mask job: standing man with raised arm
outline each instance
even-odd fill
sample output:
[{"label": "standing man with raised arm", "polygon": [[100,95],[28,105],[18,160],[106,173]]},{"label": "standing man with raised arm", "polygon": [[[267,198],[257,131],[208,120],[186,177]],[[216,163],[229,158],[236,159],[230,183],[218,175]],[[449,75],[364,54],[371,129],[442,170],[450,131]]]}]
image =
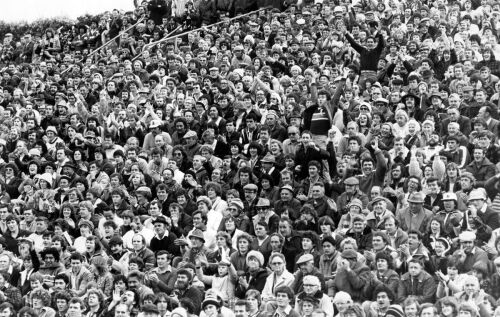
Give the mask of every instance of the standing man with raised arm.
[{"label": "standing man with raised arm", "polygon": [[346,38],[354,50],[360,54],[360,71],[359,84],[363,91],[365,88],[365,84],[368,79],[372,79],[375,83],[377,80],[377,66],[385,45],[383,37],[380,31],[380,23],[378,29],[373,36],[369,36],[366,40],[366,47],[361,45],[357,43],[349,32],[346,32]]}]

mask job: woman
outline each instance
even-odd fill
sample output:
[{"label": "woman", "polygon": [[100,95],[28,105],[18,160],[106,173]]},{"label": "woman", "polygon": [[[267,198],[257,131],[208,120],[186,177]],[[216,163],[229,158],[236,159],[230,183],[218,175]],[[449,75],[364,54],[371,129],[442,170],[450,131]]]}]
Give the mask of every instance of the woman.
[{"label": "woman", "polygon": [[376,269],[373,273],[376,279],[381,282],[391,290],[393,294],[397,294],[397,290],[399,283],[400,279],[398,273],[395,272],[393,266],[393,260],[391,256],[385,251],[378,251],[375,256]]},{"label": "woman", "polygon": [[[316,233],[312,231],[305,231],[302,236],[302,249],[303,251],[296,255],[295,259],[295,263],[297,263],[298,259],[302,256],[306,254],[310,254],[313,255],[314,261],[314,265],[315,267],[319,267],[319,259],[321,255],[321,254],[317,249],[319,248],[318,243],[318,238]],[[299,269],[299,265],[295,264],[295,271]]]},{"label": "woman", "polygon": [[59,218],[61,218],[66,222],[69,227],[69,231],[73,233],[76,227],[76,218],[75,207],[66,201],[65,203],[63,203],[60,209],[59,216]]},{"label": "woman", "polygon": [[432,253],[430,254],[435,254],[435,242],[440,238],[446,238],[446,235],[444,231],[444,227],[441,218],[435,216],[430,222],[425,235],[424,236],[423,243],[426,248]]},{"label": "woman", "polygon": [[254,174],[259,172],[261,169],[261,161],[260,161],[263,150],[262,146],[258,143],[254,141],[252,141],[248,146],[248,150],[247,148],[248,154],[249,166],[252,170]]},{"label": "woman", "polygon": [[236,220],[234,216],[232,215],[227,215],[223,220],[224,225],[223,226],[225,231],[231,238],[231,247],[234,251],[238,249],[238,239],[244,232],[237,228],[236,225]]},{"label": "woman", "polygon": [[368,113],[360,113],[356,121],[358,124],[359,128],[359,132],[366,136],[368,134],[371,127],[372,120],[370,114]]},{"label": "woman", "polygon": [[480,288],[480,284],[478,278],[472,275],[465,275],[463,281],[463,291],[453,294],[457,299],[459,304],[470,303],[474,303],[472,304],[478,305],[482,304],[488,294],[486,294],[484,290]]},{"label": "woman", "polygon": [[348,307],[353,304],[353,300],[349,294],[343,291],[338,291],[335,295],[332,300],[333,303],[338,313],[335,317],[340,317],[345,316],[345,313]]},{"label": "woman", "polygon": [[7,302],[3,302],[5,303],[0,304],[0,317],[17,317],[16,312],[12,304]]},{"label": "woman", "polygon": [[19,175],[19,170],[15,163],[9,163],[4,167],[4,171],[3,175],[0,175],[0,183],[7,193],[11,199],[15,199],[19,197],[20,193],[19,192],[19,187],[22,182],[22,178]]},{"label": "woman", "polygon": [[79,175],[85,177],[89,171],[89,164],[85,155],[85,152],[80,149],[76,149],[73,153],[73,159]]},{"label": "woman", "polygon": [[298,305],[298,311],[300,311],[302,317],[303,316],[308,317],[312,316],[313,311],[317,309],[319,304],[319,300],[316,298],[312,296],[307,295],[305,296],[299,300]]},{"label": "woman", "polygon": [[[222,259],[224,255],[229,255],[233,254],[236,250],[232,245],[232,242],[230,234],[222,230],[219,230],[216,235],[216,250],[207,254],[207,258],[209,263],[213,264],[218,262]],[[214,265],[208,265],[209,272],[215,272],[216,266]]]},{"label": "woman", "polygon": [[271,267],[272,273],[268,275],[262,293],[262,298],[263,302],[273,301],[277,299],[276,296],[276,291],[281,287],[290,287],[295,279],[294,275],[286,270],[286,261],[285,256],[281,253],[272,253],[269,259],[269,263]]},{"label": "woman", "polygon": [[228,206],[227,202],[221,198],[222,194],[222,189],[220,185],[214,182],[209,182],[205,185],[205,189],[206,193],[212,204],[212,209],[218,213],[223,214],[226,210]]},{"label": "woman", "polygon": [[458,315],[458,302],[456,298],[452,296],[447,296],[437,301],[436,306],[439,316],[444,317],[457,317]]},{"label": "woman", "polygon": [[279,140],[273,139],[270,142],[270,151],[273,156],[274,154],[275,160],[275,168],[281,171],[285,166],[285,158],[283,152],[283,144]]},{"label": "woman", "polygon": [[278,199],[279,201],[279,187],[275,186],[274,181],[272,176],[267,174],[263,174],[260,178],[260,186],[261,188],[260,197],[268,199],[271,203],[271,206],[274,206],[274,204]]},{"label": "woman", "polygon": [[392,125],[393,136],[398,137],[405,138],[409,133],[408,125],[409,119],[408,115],[405,110],[400,109],[396,111],[395,118],[396,122]]},{"label": "woman", "polygon": [[408,134],[405,136],[404,141],[405,146],[409,149],[412,149],[414,146],[418,148],[422,146],[420,143],[420,132],[421,128],[419,123],[414,119],[410,119],[408,122]]},{"label": "woman", "polygon": [[435,122],[430,120],[425,120],[422,124],[422,130],[420,134],[420,144],[422,147],[425,146],[430,145],[429,143],[430,141],[432,145],[431,135],[435,134]]},{"label": "woman", "polygon": [[[94,278],[97,284],[98,289],[102,290],[105,296],[109,298],[112,294],[113,286],[113,275],[109,271],[107,263],[107,257],[99,256],[96,255],[92,258],[91,263],[90,271],[94,274]],[[89,241],[89,239],[86,240]],[[102,302],[102,297],[101,300]]]}]

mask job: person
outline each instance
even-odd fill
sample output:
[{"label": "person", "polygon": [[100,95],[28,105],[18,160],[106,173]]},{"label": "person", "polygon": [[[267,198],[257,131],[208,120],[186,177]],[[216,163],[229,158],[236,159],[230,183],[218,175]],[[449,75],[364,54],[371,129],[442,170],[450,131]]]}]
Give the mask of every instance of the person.
[{"label": "person", "polygon": [[1,301],[11,303],[16,310],[22,307],[22,296],[20,290],[14,286],[9,284],[10,274],[7,272],[0,272],[0,288],[1,294],[0,292]]},{"label": "person", "polygon": [[266,279],[266,282],[262,291],[262,300],[265,302],[272,301],[276,300],[275,295],[276,289],[281,286],[285,286],[290,287],[295,279],[294,275],[286,269],[286,264],[285,255],[278,253],[272,253],[269,262],[271,266],[272,272]]},{"label": "person", "polygon": [[300,307],[300,303],[307,297],[311,297],[319,300],[317,304],[318,308],[321,308],[326,314],[326,316],[331,317],[334,315],[334,310],[333,305],[328,295],[321,291],[321,283],[318,277],[311,275],[305,275],[303,278],[304,287],[303,291],[297,294],[296,298],[295,309],[299,314],[303,314],[303,308]]},{"label": "person", "polygon": [[365,284],[369,284],[372,277],[370,270],[366,265],[357,261],[358,257],[356,251],[352,250],[344,250],[341,255],[341,259],[337,265],[337,273],[334,280],[334,289],[337,291],[343,291],[352,294],[352,300],[365,299],[365,295],[363,291]]},{"label": "person", "polygon": [[[326,316],[319,299],[333,296],[338,316],[453,316],[448,306],[442,313],[437,299],[459,294],[461,301],[475,301],[481,315],[494,315],[491,297],[497,288],[495,265],[500,253],[498,125],[498,29],[499,3],[484,1],[410,3],[410,7],[400,3],[298,1],[253,0],[249,3],[224,1],[139,1],[131,11],[111,10],[88,17],[56,23],[60,28],[39,34],[35,24],[20,28],[13,25],[0,27],[0,229],[0,272],[11,274],[5,289],[18,288],[30,307],[30,294],[41,285],[55,295],[62,291],[71,298],[55,300],[47,305],[66,316],[95,315],[104,306],[104,317],[158,315],[147,305],[157,303],[158,314],[187,317],[202,311],[203,298],[195,291],[210,287],[198,279],[196,263],[201,263],[202,278],[212,278],[212,287],[224,291],[216,309],[205,307],[210,314],[226,316],[234,302],[248,300],[248,311],[238,308],[242,315],[283,315],[292,312],[283,300],[277,314],[276,284],[291,286],[295,296],[287,303],[305,316]],[[428,294],[412,287],[409,265],[415,274],[413,259],[422,261],[419,278],[426,282],[428,272],[437,286],[435,297],[419,304]],[[307,276],[316,276],[324,286],[312,298]],[[226,279],[226,256],[237,271],[237,278]],[[98,307],[93,289],[101,287],[108,297]],[[187,288],[178,274],[183,268],[191,274]],[[90,302],[69,308],[72,295]],[[395,302],[378,290],[382,284],[395,294]],[[42,312],[38,304],[36,312],[27,307],[19,313],[23,317]],[[181,29],[192,31],[174,40],[166,39]],[[404,297],[397,293],[401,282],[405,287]],[[462,317],[477,314],[464,308]],[[368,308],[357,302],[371,301]]]},{"label": "person", "polygon": [[201,309],[201,305],[203,296],[202,292],[191,284],[193,280],[193,275],[189,270],[185,269],[180,269],[177,273],[177,279],[175,283],[175,289],[179,293],[174,297],[174,301],[178,302],[184,298],[188,298],[192,301],[195,314],[199,315]]},{"label": "person", "polygon": [[405,298],[411,295],[415,297],[420,304],[433,302],[437,287],[436,283],[433,277],[423,269],[423,263],[419,259],[413,258],[409,261],[408,268],[408,272],[403,275],[398,286],[397,295],[397,300],[399,303],[403,302]]}]

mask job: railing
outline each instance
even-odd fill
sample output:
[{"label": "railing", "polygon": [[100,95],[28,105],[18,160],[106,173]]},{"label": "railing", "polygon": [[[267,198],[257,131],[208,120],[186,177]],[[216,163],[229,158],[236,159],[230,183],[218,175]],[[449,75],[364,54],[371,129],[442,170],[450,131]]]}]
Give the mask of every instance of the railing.
[{"label": "railing", "polygon": [[272,7],[266,7],[250,12],[236,16],[227,20],[221,21],[205,26],[178,34],[172,36],[172,34],[176,32],[180,27],[180,26],[173,31],[168,34],[163,38],[157,41],[148,44],[144,46],[142,51],[132,59],[135,60],[140,57],[145,50],[153,46],[161,43],[167,41],[181,37],[185,36],[191,33],[196,32],[221,24],[227,23],[231,21],[239,19],[245,16],[260,12],[266,10],[270,9]]},{"label": "railing", "polygon": [[[117,35],[100,46],[80,60],[77,62],[81,62],[85,59],[91,56],[100,51],[100,50],[108,45],[114,41],[124,33],[129,31],[129,30],[133,28],[143,21],[145,18],[146,17],[141,17],[136,23],[122,31],[120,31],[118,35]],[[73,68],[70,65],[68,68],[61,72],[61,74],[66,72]]]}]

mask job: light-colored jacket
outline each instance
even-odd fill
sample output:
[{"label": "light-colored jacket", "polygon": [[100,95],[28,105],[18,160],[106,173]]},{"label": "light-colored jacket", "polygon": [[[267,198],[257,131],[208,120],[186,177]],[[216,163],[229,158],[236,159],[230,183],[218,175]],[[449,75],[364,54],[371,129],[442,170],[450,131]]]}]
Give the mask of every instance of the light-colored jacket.
[{"label": "light-colored jacket", "polygon": [[262,292],[262,301],[266,301],[274,299],[274,292],[277,287],[283,286],[287,286],[291,287],[292,283],[293,283],[295,278],[293,274],[289,272],[285,269],[281,276],[278,276],[274,273],[270,274],[266,279],[266,282]]}]

